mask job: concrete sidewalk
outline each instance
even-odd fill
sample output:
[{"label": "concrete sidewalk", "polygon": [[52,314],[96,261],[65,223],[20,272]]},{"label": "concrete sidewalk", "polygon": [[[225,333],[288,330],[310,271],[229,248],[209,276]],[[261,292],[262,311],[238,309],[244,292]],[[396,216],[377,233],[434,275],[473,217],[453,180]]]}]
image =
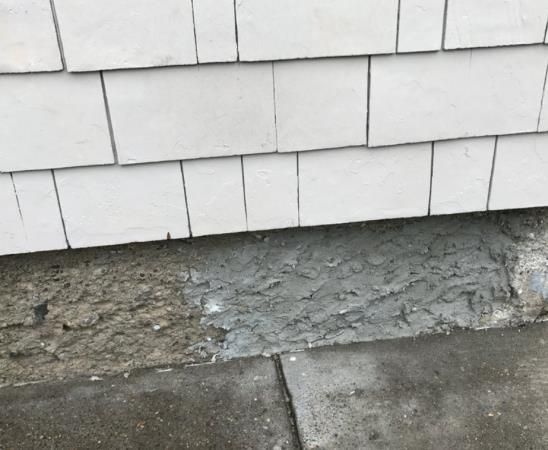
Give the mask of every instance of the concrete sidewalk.
[{"label": "concrete sidewalk", "polygon": [[538,324],[526,328],[457,333],[413,339],[401,339],[319,349],[272,358],[243,359],[229,362],[169,369],[150,369],[102,379],[88,379],[0,388],[0,449],[50,448],[55,449],[109,448],[284,449],[310,448],[343,449],[548,449],[548,324]]}]

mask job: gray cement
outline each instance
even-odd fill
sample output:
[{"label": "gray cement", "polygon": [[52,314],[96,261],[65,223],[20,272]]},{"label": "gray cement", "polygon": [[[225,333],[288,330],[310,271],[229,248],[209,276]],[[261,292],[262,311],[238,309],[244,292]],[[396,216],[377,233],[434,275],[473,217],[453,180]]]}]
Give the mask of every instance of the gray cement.
[{"label": "gray cement", "polygon": [[284,355],[282,360],[285,377],[295,410],[300,438],[304,449],[375,449],[442,450],[446,449],[483,450],[547,449],[548,443],[548,324],[540,324],[516,329],[480,331],[459,331],[451,334],[331,347]]},{"label": "gray cement", "polygon": [[0,449],[148,449],[198,449],[279,450],[296,448],[296,441],[291,427],[284,396],[273,361],[261,358],[181,368],[166,372],[150,370],[99,380],[78,380],[62,383],[28,385],[24,387],[0,389]]},{"label": "gray cement", "polygon": [[457,328],[479,328],[507,326],[542,320],[548,311],[548,209],[437,217],[212,237],[187,240],[14,256],[0,258],[0,385],[83,374],[87,376],[128,371],[138,367],[195,362],[285,351],[324,345],[444,332]]}]

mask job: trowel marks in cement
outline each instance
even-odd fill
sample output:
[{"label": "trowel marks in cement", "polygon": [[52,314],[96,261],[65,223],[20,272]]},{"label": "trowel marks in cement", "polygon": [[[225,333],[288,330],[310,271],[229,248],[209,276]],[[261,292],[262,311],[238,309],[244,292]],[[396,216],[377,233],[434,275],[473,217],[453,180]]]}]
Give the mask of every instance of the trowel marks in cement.
[{"label": "trowel marks in cement", "polygon": [[[211,237],[188,240],[4,257],[0,259],[0,384],[80,374],[90,375],[126,371],[136,367],[198,361],[298,349],[314,346],[447,331],[456,327],[474,328],[522,324],[546,316],[546,281],[548,277],[548,209],[451,216]],[[40,305],[47,305],[47,314],[35,315]]]}]

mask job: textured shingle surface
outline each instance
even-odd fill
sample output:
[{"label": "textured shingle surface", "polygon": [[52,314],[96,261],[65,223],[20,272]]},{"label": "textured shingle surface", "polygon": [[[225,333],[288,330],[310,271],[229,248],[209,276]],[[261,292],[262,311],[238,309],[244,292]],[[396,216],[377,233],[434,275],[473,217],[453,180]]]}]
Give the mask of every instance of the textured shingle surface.
[{"label": "textured shingle surface", "polygon": [[187,216],[182,176],[179,163],[173,162],[141,166],[123,167],[119,166],[74,168],[54,171],[59,192],[59,197],[67,232],[68,241],[72,247],[85,247],[133,242],[182,238],[189,236]]},{"label": "textured shingle surface", "polygon": [[371,68],[369,144],[375,146],[457,138],[536,131],[548,57],[548,46],[534,46],[386,56],[373,59]]},{"label": "textured shingle surface", "polygon": [[194,236],[232,232],[246,231],[247,227],[246,218],[246,210],[242,171],[242,157],[230,157],[228,158],[213,158],[183,162],[183,167],[189,210],[191,229]]},{"label": "textured shingle surface", "polygon": [[544,41],[546,25],[548,18],[548,8],[546,2],[542,0],[448,0],[448,6],[445,45],[446,49],[477,47],[484,47],[540,43]]},{"label": "textured shingle surface", "polygon": [[548,134],[531,134],[526,135],[499,137],[493,175],[493,181],[489,205],[489,209],[503,209],[522,208],[540,206],[548,206]]},{"label": "textured shingle surface", "polygon": [[198,158],[275,151],[275,126],[272,71],[271,63],[254,64],[227,64],[211,65],[188,68],[166,68],[137,71],[121,71],[105,73],[105,82],[120,163],[127,164],[167,160]]},{"label": "textured shingle surface", "polygon": [[88,165],[109,164],[114,163],[99,73],[82,74],[69,74],[65,72],[16,75],[0,75],[0,171],[17,171]]},{"label": "textured shingle surface", "polygon": [[450,141],[443,141],[434,143],[434,152],[432,178],[431,205],[430,204],[431,214],[449,214],[483,210],[487,209],[487,203],[493,157],[495,146],[495,137],[484,137]]},{"label": "textured shingle surface", "polygon": [[297,2],[290,0],[236,0],[236,8],[239,40],[240,58],[247,61],[268,60],[389,53],[395,50],[397,27],[397,0],[301,0]]},{"label": "textured shingle surface", "polygon": [[49,0],[3,0],[0,4],[0,73],[33,72],[62,70],[62,65],[54,22]]},{"label": "textured shingle surface", "polygon": [[150,0],[55,0],[56,9],[67,66],[69,71],[82,71],[123,68],[163,66],[186,64],[193,64],[197,62],[195,46],[192,6],[191,0],[164,0],[160,3]]},{"label": "textured shingle surface", "polygon": [[428,214],[428,204],[431,163],[431,144],[416,144],[415,145],[391,147],[382,150],[359,148],[332,150],[303,153],[299,156],[300,221],[303,226],[361,221],[387,218],[421,216]]},{"label": "textured shingle surface", "polygon": [[274,63],[276,103],[276,113],[279,151],[294,151],[362,145],[366,145],[367,105],[367,87],[368,58],[358,57],[350,59],[342,59],[336,58],[301,61],[279,62]]},{"label": "textured shingle surface", "polygon": [[399,30],[398,35],[398,52],[415,52],[439,50],[441,48],[445,6],[445,0],[400,0]]}]

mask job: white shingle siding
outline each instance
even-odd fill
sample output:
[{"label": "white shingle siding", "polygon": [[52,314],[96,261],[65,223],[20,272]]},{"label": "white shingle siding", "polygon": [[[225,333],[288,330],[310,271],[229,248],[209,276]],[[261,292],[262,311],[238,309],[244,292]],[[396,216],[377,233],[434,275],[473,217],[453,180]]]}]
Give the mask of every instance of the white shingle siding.
[{"label": "white shingle siding", "polygon": [[13,74],[0,76],[0,171],[17,171],[88,165],[110,164],[114,163],[99,73],[79,74],[64,73]]},{"label": "white shingle siding", "polygon": [[547,71],[547,79],[545,79],[544,95],[541,104],[541,111],[539,116],[538,129],[537,131],[543,132],[544,131],[548,131],[548,91],[547,87],[548,75],[548,69]]},{"label": "white shingle siding", "polygon": [[23,224],[20,215],[14,188],[10,174],[4,174],[0,173],[0,205],[2,205],[2,212],[0,215],[0,255],[27,252],[26,239],[24,232]]},{"label": "white shingle siding", "polygon": [[13,181],[20,209],[27,247],[28,251],[35,251],[61,249],[67,248],[61,215],[59,208],[52,171],[44,171],[13,173]]},{"label": "white shingle siding", "polygon": [[528,134],[522,135],[501,137],[498,139],[489,206],[489,210],[548,206],[548,134]]},{"label": "white shingle siding", "polygon": [[140,241],[149,241],[189,237],[188,223],[181,169],[178,162],[163,163],[128,167],[118,166],[76,168],[56,170],[55,174],[68,240],[72,247],[88,247]]},{"label": "white shingle siding", "polygon": [[442,38],[445,7],[445,0],[400,0],[399,28],[398,35],[398,52],[416,52],[440,50],[442,43]]},{"label": "white shingle siding", "polygon": [[51,0],[19,0],[0,1],[0,255],[72,247],[77,247],[336,223],[548,205],[548,137],[548,133],[547,42],[548,5],[545,0],[172,0],[157,2],[149,0]]},{"label": "white shingle siding", "polygon": [[248,226],[249,230],[259,230],[294,227],[298,226],[298,190],[297,167],[297,156],[294,152],[285,154],[251,155],[243,157],[244,176]]},{"label": "white shingle siding", "polygon": [[371,66],[369,145],[376,146],[490,135],[518,133],[536,131],[548,57],[548,46],[537,46],[487,49],[372,57]]},{"label": "white shingle siding", "polygon": [[49,0],[1,0],[0,5],[0,73],[32,72],[45,71],[57,71],[63,68],[59,50],[56,32]]},{"label": "white shingle siding", "polygon": [[548,5],[545,0],[448,0],[448,5],[445,44],[446,49],[481,47],[542,43],[545,37],[545,31],[548,18]]},{"label": "white shingle siding", "polygon": [[66,62],[69,71],[83,71],[125,68],[197,64],[191,0],[163,0],[159,2],[147,0],[54,0]]},{"label": "white shingle siding", "polygon": [[183,167],[190,219],[191,229],[193,236],[238,232],[247,230],[244,190],[243,186],[242,165],[242,157],[237,157],[201,159],[202,160],[183,161]]},{"label": "white shingle siding", "polygon": [[402,217],[424,216],[428,214],[431,162],[431,143],[424,143],[380,149],[354,148],[307,152],[299,154],[299,168],[300,222],[302,226],[339,223]]},{"label": "white shingle siding", "polygon": [[51,171],[42,171],[40,172],[29,172],[14,174],[0,174],[0,203],[1,207],[0,222],[0,255],[7,254],[62,249],[66,248],[66,243]]},{"label": "white shingle siding", "polygon": [[220,64],[191,67],[105,72],[104,77],[120,164],[129,164],[156,161],[198,158],[273,152],[275,148],[275,129],[272,66],[271,62],[255,64]]},{"label": "white shingle siding", "polygon": [[459,140],[435,142],[434,147],[434,154],[432,176],[431,207],[430,208],[431,214],[445,214],[460,213],[486,210],[495,141],[495,137],[485,137]]},{"label": "white shingle siding", "polygon": [[234,12],[234,0],[193,0],[198,59],[200,63],[237,61],[236,30]]},{"label": "white shingle siding", "polygon": [[366,144],[368,57],[358,57],[356,58],[340,58],[279,62],[274,63],[278,148],[280,152],[364,145]]},{"label": "white shingle siding", "polygon": [[390,53],[395,51],[396,40],[398,0],[392,0],[239,0],[235,0],[237,18],[240,58],[244,61],[271,60]]}]

